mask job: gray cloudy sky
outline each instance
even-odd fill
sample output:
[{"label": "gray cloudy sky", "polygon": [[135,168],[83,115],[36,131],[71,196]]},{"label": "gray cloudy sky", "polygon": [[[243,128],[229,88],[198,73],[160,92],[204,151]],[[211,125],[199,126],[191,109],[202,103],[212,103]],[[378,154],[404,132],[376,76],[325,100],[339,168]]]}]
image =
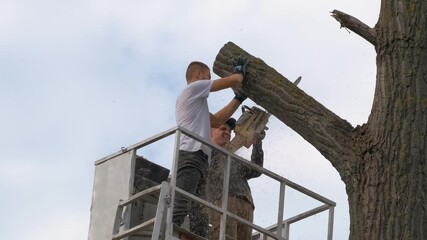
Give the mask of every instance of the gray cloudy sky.
[{"label": "gray cloudy sky", "polygon": [[[228,41],[232,41],[253,55],[259,57],[291,80],[303,76],[299,87],[324,105],[355,126],[366,122],[371,108],[375,79],[375,52],[372,46],[354,33],[348,34],[329,14],[334,8],[353,15],[372,27],[378,19],[380,1],[329,0],[325,1],[304,0],[228,1],[146,1],[76,0],[72,1],[52,0],[1,0],[0,5],[0,131],[0,198],[1,224],[0,239],[64,240],[87,239],[95,161],[118,150],[175,126],[174,111],[175,99],[185,84],[184,73],[189,61],[200,60],[211,66],[220,48]],[[328,161],[286,125],[271,117],[264,148],[266,153],[265,167],[336,202],[334,239],[344,239],[348,237],[349,222],[347,200],[343,183]],[[326,219],[320,215],[311,220],[292,226],[291,231],[295,239],[326,239]],[[256,203],[255,222],[262,224],[267,223],[259,216],[266,212],[261,203],[275,194],[253,181],[253,189]],[[211,112],[218,110],[233,97],[231,89],[211,94],[209,101]],[[305,201],[296,196],[288,212],[299,210]],[[247,100],[246,105],[252,106],[253,102]]]}]

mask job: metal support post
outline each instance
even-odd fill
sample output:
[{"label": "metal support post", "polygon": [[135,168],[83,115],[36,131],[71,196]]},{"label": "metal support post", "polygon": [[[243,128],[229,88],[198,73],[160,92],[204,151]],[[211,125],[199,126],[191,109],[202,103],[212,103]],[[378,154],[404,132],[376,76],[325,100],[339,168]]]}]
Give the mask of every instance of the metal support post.
[{"label": "metal support post", "polygon": [[162,225],[164,218],[167,205],[167,198],[170,193],[170,188],[168,183],[166,182],[162,182],[161,187],[159,198],[158,206],[157,206],[155,218],[155,222],[152,234],[152,239],[160,239],[160,235],[163,227]]},{"label": "metal support post", "polygon": [[228,198],[229,182],[231,163],[231,156],[227,155],[225,168],[224,169],[223,185],[222,194],[222,206],[220,226],[220,232],[219,237],[220,235],[220,240],[225,240],[226,226],[226,222],[227,216],[226,212],[228,211]]},{"label": "metal support post", "polygon": [[327,238],[328,240],[332,240],[333,238],[333,232],[334,216],[334,206],[330,206],[329,209],[328,227],[328,234]]},{"label": "metal support post", "polygon": [[283,240],[283,235],[282,228],[283,224],[284,208],[285,190],[286,185],[285,184],[284,182],[280,182],[280,190],[278,212],[277,232],[277,233],[279,237],[278,240]]},{"label": "metal support post", "polygon": [[178,165],[179,153],[180,139],[182,132],[178,129],[176,130],[175,141],[174,156],[173,160],[172,169],[172,176],[170,182],[170,186],[171,200],[170,205],[167,212],[166,225],[166,234],[172,237],[173,233],[173,225],[172,220],[173,216],[173,212],[175,201],[176,190],[175,192],[176,185],[176,180]]}]

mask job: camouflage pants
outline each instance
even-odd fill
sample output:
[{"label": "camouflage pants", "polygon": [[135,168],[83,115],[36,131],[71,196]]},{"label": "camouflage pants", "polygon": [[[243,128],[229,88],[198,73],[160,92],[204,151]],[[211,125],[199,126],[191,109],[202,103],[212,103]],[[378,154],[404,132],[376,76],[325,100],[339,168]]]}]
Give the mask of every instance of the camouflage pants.
[{"label": "camouflage pants", "polygon": [[[254,221],[253,220],[253,213],[254,209],[250,202],[244,198],[235,196],[229,195],[228,202],[228,211],[250,222]],[[227,218],[226,225],[226,240],[252,240],[252,229],[246,225],[242,223],[231,218]],[[210,214],[212,229],[210,233],[210,240],[219,240],[220,223],[221,219],[221,214],[215,211],[215,213]],[[217,200],[213,203],[221,208],[222,202],[223,201],[219,200]]]}]

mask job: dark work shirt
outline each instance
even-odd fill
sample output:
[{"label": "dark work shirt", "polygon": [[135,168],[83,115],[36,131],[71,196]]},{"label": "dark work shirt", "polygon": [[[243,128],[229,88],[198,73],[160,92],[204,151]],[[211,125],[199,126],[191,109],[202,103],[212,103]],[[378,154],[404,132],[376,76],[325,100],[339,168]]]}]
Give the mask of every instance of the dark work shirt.
[{"label": "dark work shirt", "polygon": [[[253,201],[250,188],[248,182],[249,179],[259,177],[261,173],[233,159],[232,158],[230,168],[229,195],[240,197],[247,200],[254,207]],[[208,195],[212,201],[214,201],[222,198],[222,194],[224,170],[227,158],[226,155],[212,148],[211,161],[211,165],[209,170],[208,187]],[[261,140],[258,140],[253,146],[251,158],[251,162],[262,167],[263,165],[263,153]]]}]

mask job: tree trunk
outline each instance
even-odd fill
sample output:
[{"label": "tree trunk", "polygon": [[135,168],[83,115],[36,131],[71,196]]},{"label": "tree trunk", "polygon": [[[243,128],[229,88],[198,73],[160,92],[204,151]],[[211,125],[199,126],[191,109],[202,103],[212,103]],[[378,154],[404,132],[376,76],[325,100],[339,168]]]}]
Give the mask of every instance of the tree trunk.
[{"label": "tree trunk", "polygon": [[377,53],[377,79],[373,107],[367,123],[355,128],[301,90],[260,59],[252,56],[231,42],[227,43],[220,51],[215,61],[213,69],[218,76],[229,75],[232,69],[231,58],[242,54],[249,59],[248,72],[241,90],[256,103],[263,107],[299,134],[319,151],[337,170],[346,186],[349,201],[350,215],[350,240],[371,239],[427,239],[427,77],[427,1],[405,0],[382,0],[380,18],[375,28],[369,28],[358,20],[346,14],[335,10],[332,15],[345,27],[349,28],[374,45]]}]

